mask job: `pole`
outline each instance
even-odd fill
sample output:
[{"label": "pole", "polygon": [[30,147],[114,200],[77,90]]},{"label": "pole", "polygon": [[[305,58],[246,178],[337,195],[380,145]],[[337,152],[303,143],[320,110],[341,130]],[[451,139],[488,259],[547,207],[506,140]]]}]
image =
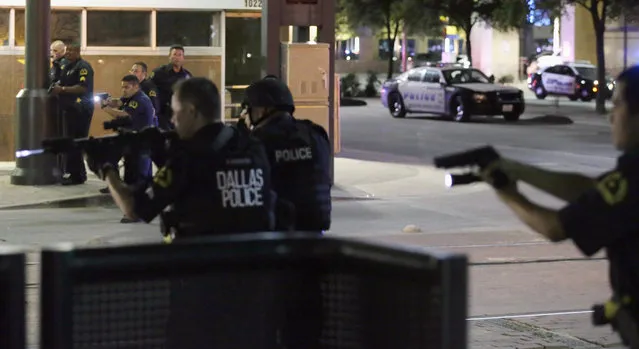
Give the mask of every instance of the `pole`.
[{"label": "pole", "polygon": [[402,56],[402,72],[405,72],[407,69],[407,40],[406,31],[404,27],[402,30],[402,42],[401,46]]},{"label": "pole", "polygon": [[[16,97],[16,107],[14,132],[16,150],[35,149],[40,147],[43,139],[57,137],[56,121],[49,108],[48,83],[50,32],[50,0],[26,0],[25,85]],[[55,155],[43,154],[29,157],[16,159],[16,167],[11,176],[11,183],[15,185],[47,185],[59,182],[60,174]]]},{"label": "pole", "polygon": [[628,55],[627,51],[628,47],[628,26],[627,19],[625,14],[622,14],[623,18],[623,23],[622,21],[623,27],[623,69],[625,70],[627,67]]}]

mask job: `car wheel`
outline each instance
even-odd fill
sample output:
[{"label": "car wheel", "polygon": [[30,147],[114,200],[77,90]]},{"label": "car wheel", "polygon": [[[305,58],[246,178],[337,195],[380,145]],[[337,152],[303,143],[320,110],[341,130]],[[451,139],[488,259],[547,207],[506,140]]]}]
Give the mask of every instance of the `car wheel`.
[{"label": "car wheel", "polygon": [[575,96],[571,96],[567,97],[570,98],[568,99],[572,101],[576,101],[580,98],[578,96],[574,95]]},{"label": "car wheel", "polygon": [[537,86],[535,90],[535,94],[537,98],[542,100],[546,98],[547,94],[546,90],[542,87],[544,86]]},{"label": "car wheel", "polygon": [[503,115],[505,121],[514,122],[519,120],[521,115],[522,114],[518,113],[514,112],[515,113],[507,113]]},{"label": "car wheel", "polygon": [[461,96],[456,96],[453,100],[451,106],[450,115],[452,119],[458,122],[467,122],[470,118],[470,114],[466,110]]},{"label": "car wheel", "polygon": [[393,93],[388,96],[388,104],[390,113],[393,118],[404,118],[407,112],[404,105],[403,101],[401,97],[398,93]]},{"label": "car wheel", "polygon": [[581,100],[585,102],[588,102],[592,100],[592,98],[589,94],[587,90],[582,90],[581,93]]}]

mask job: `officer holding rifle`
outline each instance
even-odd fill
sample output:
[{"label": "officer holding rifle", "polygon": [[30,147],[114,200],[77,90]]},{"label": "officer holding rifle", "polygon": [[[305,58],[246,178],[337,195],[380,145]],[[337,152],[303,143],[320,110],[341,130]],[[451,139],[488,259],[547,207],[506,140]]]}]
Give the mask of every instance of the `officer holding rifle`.
[{"label": "officer holding rifle", "polygon": [[[617,80],[617,87],[613,97],[613,109],[609,118],[611,124],[613,145],[623,153],[618,159],[616,168],[594,179],[577,173],[564,173],[545,170],[500,157],[490,148],[485,148],[474,153],[461,154],[435,159],[436,166],[446,168],[477,164],[480,168],[479,178],[492,185],[500,199],[525,223],[531,228],[553,242],[558,242],[570,239],[588,257],[605,248],[610,264],[610,279],[613,296],[607,303],[594,306],[593,324],[598,325],[611,324],[620,334],[625,344],[633,348],[639,348],[639,240],[639,99],[635,98],[639,90],[639,66],[634,66],[620,74]],[[519,180],[567,202],[566,206],[559,210],[547,208],[533,202],[520,192],[517,186]],[[458,164],[450,162],[457,156]]]}]

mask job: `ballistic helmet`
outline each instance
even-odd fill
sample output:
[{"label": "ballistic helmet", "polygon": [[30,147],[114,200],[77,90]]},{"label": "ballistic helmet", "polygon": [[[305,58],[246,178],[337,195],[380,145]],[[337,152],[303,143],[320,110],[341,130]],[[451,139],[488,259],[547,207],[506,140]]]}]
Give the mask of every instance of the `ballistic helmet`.
[{"label": "ballistic helmet", "polygon": [[295,109],[293,97],[290,90],[287,85],[282,82],[278,79],[268,77],[250,85],[246,90],[244,102],[250,107],[269,107],[278,110],[293,113]]}]

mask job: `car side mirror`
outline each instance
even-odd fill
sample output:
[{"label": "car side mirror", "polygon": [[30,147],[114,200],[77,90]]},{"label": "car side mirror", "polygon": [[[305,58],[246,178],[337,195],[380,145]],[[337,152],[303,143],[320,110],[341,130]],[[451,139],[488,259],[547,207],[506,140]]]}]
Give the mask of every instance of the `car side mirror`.
[{"label": "car side mirror", "polygon": [[494,83],[495,81],[495,76],[493,75],[491,75],[488,80],[490,83]]}]

